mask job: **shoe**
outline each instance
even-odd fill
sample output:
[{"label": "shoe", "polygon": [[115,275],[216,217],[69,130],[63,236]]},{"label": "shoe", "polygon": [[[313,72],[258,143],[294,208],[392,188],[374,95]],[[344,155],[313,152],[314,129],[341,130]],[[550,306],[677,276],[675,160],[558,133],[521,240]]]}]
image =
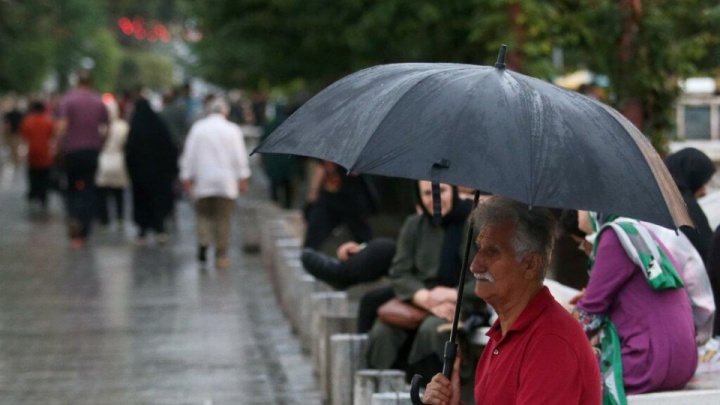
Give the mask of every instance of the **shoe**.
[{"label": "shoe", "polygon": [[720,342],[717,338],[710,338],[706,344],[698,348],[698,359],[699,357],[698,365],[696,369],[696,375],[700,374],[713,373],[720,371]]},{"label": "shoe", "polygon": [[72,238],[71,241],[71,247],[74,249],[80,249],[84,247],[85,245],[85,240],[81,238]]},{"label": "shoe", "polygon": [[301,257],[301,261],[305,270],[316,278],[328,284],[334,288],[340,290],[344,290],[348,288],[347,276],[340,266],[341,262],[337,259],[326,255],[310,248],[304,248]]},{"label": "shoe", "polygon": [[197,260],[202,264],[205,264],[207,260],[207,252],[208,248],[205,246],[199,245],[198,248]]},{"label": "shoe", "polygon": [[157,243],[161,245],[162,245],[166,244],[169,240],[170,238],[168,234],[166,233],[160,233],[155,236],[155,238]]},{"label": "shoe", "polygon": [[229,261],[227,257],[217,257],[215,261],[215,265],[216,269],[227,269],[229,266]]}]

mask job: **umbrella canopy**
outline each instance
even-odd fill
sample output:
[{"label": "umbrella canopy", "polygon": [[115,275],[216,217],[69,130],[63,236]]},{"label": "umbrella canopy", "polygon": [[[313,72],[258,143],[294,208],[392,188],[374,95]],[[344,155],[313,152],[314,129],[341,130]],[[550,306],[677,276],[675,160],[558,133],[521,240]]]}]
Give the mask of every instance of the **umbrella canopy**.
[{"label": "umbrella canopy", "polygon": [[301,155],[333,161],[352,171],[370,174],[426,180],[468,187],[498,194],[535,206],[592,210],[636,218],[671,228],[692,224],[678,190],[660,158],[640,131],[615,110],[575,92],[505,69],[503,64],[488,66],[436,63],[404,63],[377,66],[354,73],[334,83],[311,99],[265,140],[254,152]]}]

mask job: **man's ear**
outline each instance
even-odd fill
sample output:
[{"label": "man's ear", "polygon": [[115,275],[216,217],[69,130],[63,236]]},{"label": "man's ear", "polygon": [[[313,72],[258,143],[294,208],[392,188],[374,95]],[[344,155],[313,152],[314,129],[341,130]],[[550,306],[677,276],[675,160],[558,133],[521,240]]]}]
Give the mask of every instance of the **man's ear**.
[{"label": "man's ear", "polygon": [[525,279],[532,279],[537,278],[540,271],[542,267],[542,258],[540,254],[535,252],[531,252],[524,257],[521,262],[523,266]]}]

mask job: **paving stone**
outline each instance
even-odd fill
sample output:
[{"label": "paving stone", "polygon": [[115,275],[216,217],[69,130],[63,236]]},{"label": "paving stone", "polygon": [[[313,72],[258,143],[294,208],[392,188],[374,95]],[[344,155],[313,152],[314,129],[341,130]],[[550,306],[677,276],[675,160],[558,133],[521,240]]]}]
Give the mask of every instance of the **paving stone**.
[{"label": "paving stone", "polygon": [[[0,386],[0,404],[143,404],[250,405],[321,404],[310,362],[279,309],[259,256],[242,252],[242,231],[238,219],[230,255],[231,269],[201,271],[195,261],[194,213],[188,203],[180,202],[170,242],[164,246],[134,244],[134,226],[95,228],[87,248],[72,251],[65,234],[64,216],[60,199],[54,194],[47,215],[29,210],[24,199],[24,177],[16,175],[0,175]],[[239,202],[238,217],[257,202],[255,195]]]}]

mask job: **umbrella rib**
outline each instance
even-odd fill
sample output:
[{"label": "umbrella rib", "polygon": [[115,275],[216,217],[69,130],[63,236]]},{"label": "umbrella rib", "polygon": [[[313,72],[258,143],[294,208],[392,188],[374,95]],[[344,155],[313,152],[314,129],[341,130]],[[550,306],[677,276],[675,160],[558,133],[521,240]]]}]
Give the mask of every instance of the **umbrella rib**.
[{"label": "umbrella rib", "polygon": [[[468,70],[472,71],[473,68],[461,65],[463,67],[438,69],[428,74],[405,90],[402,96],[397,99],[390,108],[387,109],[382,119],[380,119],[372,134],[367,141],[358,155],[358,156],[362,155],[370,142],[377,132],[377,129],[380,128],[400,102],[405,99],[410,91],[427,80],[438,74],[447,72],[451,70]],[[357,161],[347,170],[350,172],[356,169]]]},{"label": "umbrella rib", "polygon": [[[528,149],[529,153],[528,160],[530,161],[529,170],[529,180],[527,184],[527,203],[531,208],[533,207],[537,192],[534,188],[535,180],[534,178],[535,174],[533,170],[536,162],[534,161],[535,157],[533,139],[533,129],[532,120],[533,114],[528,114],[528,121],[530,122],[529,147]],[[513,76],[512,71],[508,71],[508,77],[511,79],[520,87],[527,90],[526,92],[536,94],[535,89],[525,83],[525,82],[518,80]],[[528,101],[523,99],[523,101]]]}]

